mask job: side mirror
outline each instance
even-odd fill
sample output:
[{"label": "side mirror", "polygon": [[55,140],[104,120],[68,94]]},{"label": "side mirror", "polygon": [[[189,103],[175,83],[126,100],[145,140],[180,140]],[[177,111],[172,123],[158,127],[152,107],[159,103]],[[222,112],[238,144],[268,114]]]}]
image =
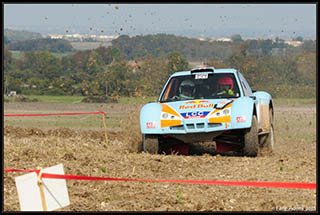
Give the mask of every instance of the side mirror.
[{"label": "side mirror", "polygon": [[252,90],[253,93],[257,92],[257,90],[253,89]]}]

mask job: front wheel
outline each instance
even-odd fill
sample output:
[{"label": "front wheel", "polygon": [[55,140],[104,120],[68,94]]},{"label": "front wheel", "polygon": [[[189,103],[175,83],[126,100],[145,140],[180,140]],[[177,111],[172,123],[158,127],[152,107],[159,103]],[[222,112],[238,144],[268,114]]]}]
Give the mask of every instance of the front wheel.
[{"label": "front wheel", "polygon": [[158,154],[159,152],[159,141],[157,136],[145,135],[144,133],[142,136],[143,148],[144,152],[147,152],[151,154]]},{"label": "front wheel", "polygon": [[263,151],[270,153],[272,153],[274,149],[274,144],[275,140],[274,133],[274,119],[272,110],[270,107],[269,112],[270,129],[270,132],[267,134],[262,143]]},{"label": "front wheel", "polygon": [[255,157],[258,155],[259,151],[259,140],[258,135],[257,120],[255,115],[253,115],[252,118],[252,123],[251,127],[244,135],[244,145],[242,151],[244,156]]}]

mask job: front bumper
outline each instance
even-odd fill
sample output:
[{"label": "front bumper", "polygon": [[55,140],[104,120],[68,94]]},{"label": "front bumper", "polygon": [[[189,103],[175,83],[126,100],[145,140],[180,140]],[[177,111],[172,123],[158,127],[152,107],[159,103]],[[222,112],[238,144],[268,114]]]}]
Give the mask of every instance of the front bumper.
[{"label": "front bumper", "polygon": [[231,123],[210,123],[207,119],[204,119],[200,120],[184,120],[184,122],[180,125],[161,128],[162,133],[174,134],[178,134],[197,133],[205,133],[226,130],[226,129],[230,129]]}]

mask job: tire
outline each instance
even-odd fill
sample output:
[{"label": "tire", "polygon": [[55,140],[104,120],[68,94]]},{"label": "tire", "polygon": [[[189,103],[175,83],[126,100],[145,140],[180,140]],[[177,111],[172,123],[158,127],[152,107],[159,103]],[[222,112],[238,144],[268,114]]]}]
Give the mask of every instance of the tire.
[{"label": "tire", "polygon": [[259,151],[259,140],[258,135],[257,120],[255,115],[253,115],[252,118],[252,123],[251,127],[244,135],[244,145],[242,149],[242,153],[244,156],[255,157],[258,155]]},{"label": "tire", "polygon": [[274,135],[274,124],[273,122],[274,120],[272,112],[272,110],[270,107],[269,112],[270,129],[270,133],[266,135],[265,140],[263,143],[263,151],[268,153],[272,153],[274,149],[274,144],[275,140]]},{"label": "tire", "polygon": [[151,154],[158,154],[159,152],[159,141],[157,136],[143,135],[142,134],[143,150],[143,151]]}]

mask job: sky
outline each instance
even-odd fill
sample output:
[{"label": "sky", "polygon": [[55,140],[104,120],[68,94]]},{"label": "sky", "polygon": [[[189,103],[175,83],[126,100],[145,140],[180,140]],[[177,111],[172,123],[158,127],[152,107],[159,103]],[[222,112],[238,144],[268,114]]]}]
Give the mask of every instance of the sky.
[{"label": "sky", "polygon": [[211,37],[216,36],[228,36],[228,34],[237,34],[251,36],[287,36],[291,37],[300,36],[307,38],[316,39],[316,4],[202,4],[113,4],[104,3],[106,4],[4,4],[3,8],[4,12],[4,28],[37,31],[41,33],[81,33],[104,34],[125,34],[130,35],[164,33],[170,33],[191,36],[190,35]]}]

